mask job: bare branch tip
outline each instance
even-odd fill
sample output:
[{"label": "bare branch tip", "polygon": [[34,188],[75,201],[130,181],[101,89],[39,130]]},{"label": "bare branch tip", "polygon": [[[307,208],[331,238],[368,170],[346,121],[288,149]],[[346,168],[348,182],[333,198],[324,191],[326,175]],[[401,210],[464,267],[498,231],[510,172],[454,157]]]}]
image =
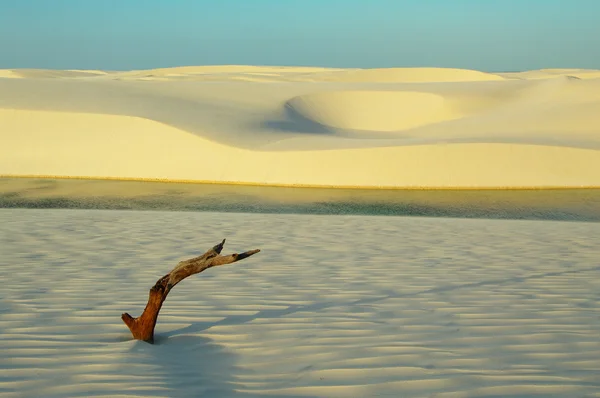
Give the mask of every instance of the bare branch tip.
[{"label": "bare branch tip", "polygon": [[213,247],[213,250],[218,254],[220,254],[224,247],[224,246],[226,239],[223,239],[222,242]]},{"label": "bare branch tip", "polygon": [[254,249],[256,250],[252,250],[237,254],[233,254],[232,256],[234,257],[235,261],[239,261],[249,257],[261,251],[259,250],[261,249]]},{"label": "bare branch tip", "polygon": [[134,320],[134,319],[131,315],[127,313],[123,313],[121,317],[124,323],[129,326]]}]

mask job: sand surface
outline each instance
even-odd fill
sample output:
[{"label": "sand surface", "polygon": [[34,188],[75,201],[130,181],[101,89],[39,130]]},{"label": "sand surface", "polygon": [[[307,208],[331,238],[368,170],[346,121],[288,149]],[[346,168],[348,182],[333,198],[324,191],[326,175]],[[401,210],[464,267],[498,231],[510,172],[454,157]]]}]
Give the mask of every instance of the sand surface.
[{"label": "sand surface", "polygon": [[[277,396],[304,397],[600,397],[600,272],[598,242],[600,223],[339,216],[310,216],[208,213],[1,209],[0,306],[0,397],[254,397]],[[119,314],[125,311],[137,316],[144,307],[149,287],[178,261],[200,253],[227,236],[226,253],[260,247],[263,251],[245,262],[208,271],[184,281],[171,292],[158,320],[156,346],[131,340]]]},{"label": "sand surface", "polygon": [[434,68],[342,69],[299,67],[224,66],[189,67],[134,71],[104,71],[16,69],[0,71],[0,175],[71,176],[317,186],[422,188],[599,187],[600,181],[600,70],[558,69],[494,74],[470,70]]}]

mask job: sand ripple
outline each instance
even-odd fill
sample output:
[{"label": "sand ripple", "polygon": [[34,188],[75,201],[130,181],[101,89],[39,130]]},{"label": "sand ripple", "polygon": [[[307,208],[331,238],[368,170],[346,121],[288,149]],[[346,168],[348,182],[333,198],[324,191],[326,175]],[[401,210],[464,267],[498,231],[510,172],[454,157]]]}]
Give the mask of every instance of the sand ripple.
[{"label": "sand ripple", "polygon": [[[475,397],[496,396],[584,397],[600,396],[600,251],[597,240],[600,224],[590,223],[337,216],[2,209],[0,213],[1,258],[0,265],[0,397],[258,397],[262,396],[333,397]],[[230,252],[258,247],[264,251],[246,262],[207,272],[179,284],[165,304],[157,325],[157,345],[132,341],[120,319],[121,311],[139,314],[145,303],[148,288],[177,261],[202,251],[227,236]]]}]

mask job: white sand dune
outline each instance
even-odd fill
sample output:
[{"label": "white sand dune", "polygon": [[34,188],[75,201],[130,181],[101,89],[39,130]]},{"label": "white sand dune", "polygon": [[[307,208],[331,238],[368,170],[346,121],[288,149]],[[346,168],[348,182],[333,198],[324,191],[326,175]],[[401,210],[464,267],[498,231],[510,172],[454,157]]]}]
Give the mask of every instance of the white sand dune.
[{"label": "white sand dune", "polygon": [[600,187],[600,79],[589,77],[600,71],[580,70],[547,70],[498,75],[475,71],[437,68],[337,69],[299,67],[219,66],[194,66],[123,72],[13,70],[2,74],[20,79],[0,79],[0,175],[73,176],[101,178],[160,179],[282,185],[417,188],[495,188]]},{"label": "white sand dune", "polygon": [[[600,224],[590,223],[335,216],[1,209],[0,304],[0,398],[56,397],[376,397],[599,397],[600,388],[600,342],[598,335],[600,308],[600,272],[597,242]],[[133,341],[119,315],[125,311],[138,316],[146,302],[148,288],[178,261],[200,253],[227,236],[229,253],[259,247],[263,252],[241,263],[208,271],[185,280],[172,291],[161,312],[156,331],[157,345]]]}]

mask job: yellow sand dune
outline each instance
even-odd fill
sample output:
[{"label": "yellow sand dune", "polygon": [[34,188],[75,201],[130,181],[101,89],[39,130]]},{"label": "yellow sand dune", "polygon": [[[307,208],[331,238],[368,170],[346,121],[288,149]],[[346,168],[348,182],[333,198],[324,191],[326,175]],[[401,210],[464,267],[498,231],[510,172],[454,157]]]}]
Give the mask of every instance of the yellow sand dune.
[{"label": "yellow sand dune", "polygon": [[541,70],[536,70],[520,72],[506,73],[499,73],[500,76],[511,79],[551,79],[560,76],[566,76],[581,79],[595,79],[600,78],[600,71],[588,69],[539,69]]},{"label": "yellow sand dune", "polygon": [[382,82],[413,82],[417,83],[432,82],[454,82],[477,81],[490,81],[503,80],[503,77],[493,74],[472,70],[444,68],[392,68],[380,69],[376,68],[374,69],[358,69],[329,73],[323,73],[315,79],[322,81],[337,81],[350,83],[365,82],[369,83]]},{"label": "yellow sand dune", "polygon": [[6,69],[0,69],[0,78],[21,78],[22,76],[12,70]]},{"label": "yellow sand dune", "polygon": [[204,81],[221,81],[225,80],[252,81],[260,82],[271,81],[269,78],[286,78],[297,75],[309,75],[318,74],[322,72],[333,72],[341,70],[339,69],[316,67],[293,67],[285,66],[281,67],[263,66],[237,65],[220,65],[210,66],[188,66],[142,70],[137,70],[113,73],[110,77],[113,78],[133,80],[139,79],[148,80],[163,80],[176,77],[180,79]]},{"label": "yellow sand dune", "polygon": [[354,130],[396,131],[403,130],[458,118],[462,115],[449,107],[442,96],[434,94],[421,92],[399,91],[327,91],[295,97],[287,103],[288,107],[299,115],[311,121],[327,127]]},{"label": "yellow sand dune", "polygon": [[[435,82],[497,81],[505,79],[500,75],[471,70],[444,68],[398,68],[346,69],[316,67],[266,66],[231,65],[189,66],[118,72],[110,73],[110,78],[133,80],[138,79],[148,80],[149,78],[158,79],[172,77],[186,78],[186,80],[213,80],[221,81],[228,77],[236,77],[261,76],[278,77],[284,80],[319,82],[368,83],[395,83],[410,82],[414,83]],[[38,76],[41,71],[37,71]]]},{"label": "yellow sand dune", "polygon": [[103,76],[109,73],[102,71],[67,70],[57,70],[35,69],[13,69],[11,70],[0,70],[0,77],[30,78],[42,79],[63,78],[79,78],[83,77],[87,78],[97,76]]},{"label": "yellow sand dune", "polygon": [[189,74],[204,74],[227,73],[300,73],[319,72],[331,70],[339,70],[341,69],[317,67],[266,66],[240,65],[209,65],[207,66],[186,66],[167,68],[159,68],[146,70],[132,71],[133,72],[147,73],[164,74],[174,73]]},{"label": "yellow sand dune", "polygon": [[[386,70],[313,71],[309,68],[228,66],[170,68],[143,75],[138,71],[103,74],[78,71],[24,72],[22,79],[0,79],[0,175],[73,176],[103,178],[154,179],[285,185],[420,188],[600,187],[600,79],[572,79],[565,74],[549,79],[516,79],[484,80],[494,76],[479,72],[436,69]],[[325,81],[324,76],[364,73],[371,74],[372,81]],[[203,72],[220,74],[219,81],[179,81],[180,77]],[[415,81],[380,83],[394,76],[407,80],[410,76],[429,76],[434,80],[420,84]],[[116,75],[131,73],[132,79],[114,80]]]},{"label": "yellow sand dune", "polygon": [[5,137],[0,166],[3,174],[155,179],[291,185],[365,187],[474,187],[583,186],[599,185],[600,156],[597,150],[530,145],[471,143],[340,149],[313,151],[253,151],[215,143],[171,127],[144,119],[118,116],[32,111],[0,110],[0,130],[20,132]]},{"label": "yellow sand dune", "polygon": [[69,69],[71,70],[67,70],[67,72],[73,72],[89,74],[94,75],[106,75],[112,72],[110,72],[99,70],[89,70],[73,69]]}]

